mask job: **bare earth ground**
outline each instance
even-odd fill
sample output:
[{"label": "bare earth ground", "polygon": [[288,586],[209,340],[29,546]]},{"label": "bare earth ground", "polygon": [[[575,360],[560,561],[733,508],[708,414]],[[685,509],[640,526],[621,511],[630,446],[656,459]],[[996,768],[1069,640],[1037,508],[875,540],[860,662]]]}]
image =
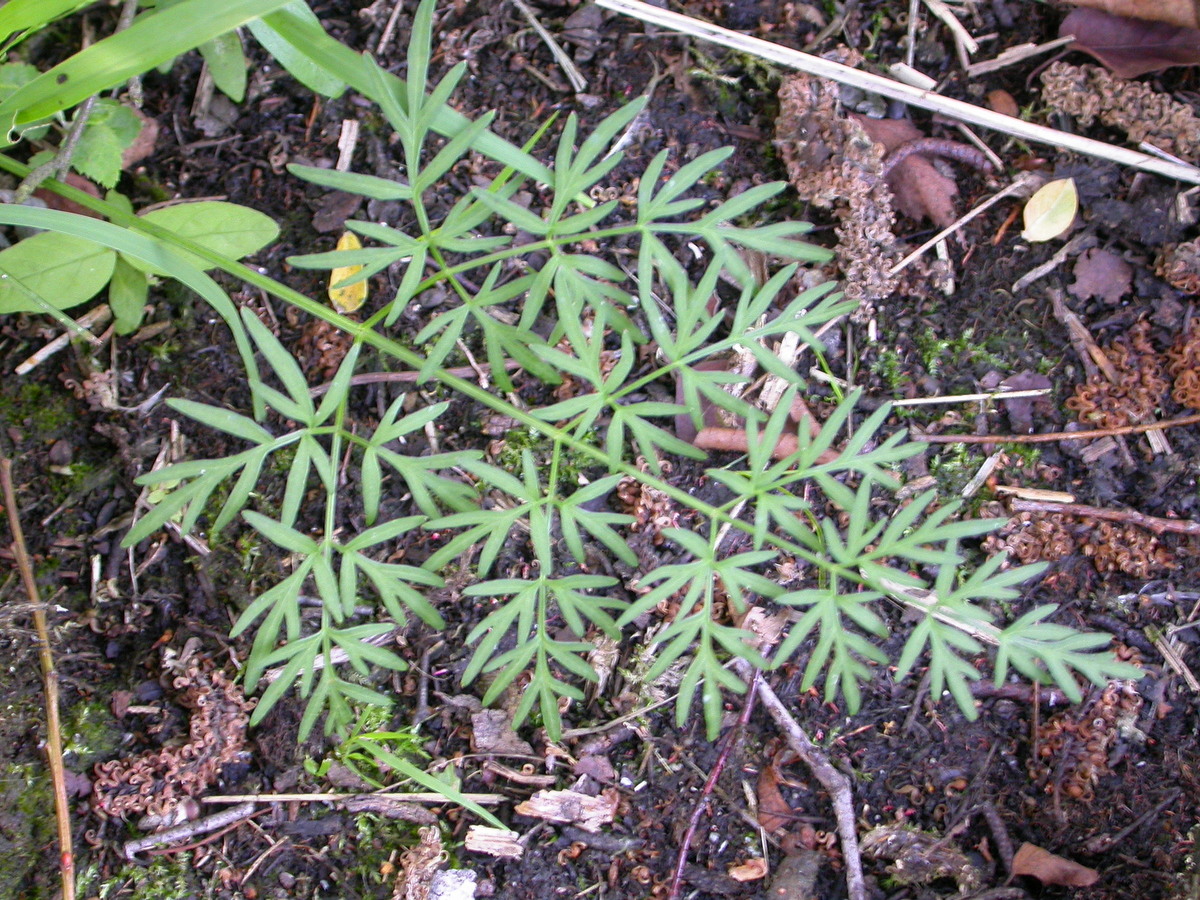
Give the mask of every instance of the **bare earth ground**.
[{"label": "bare earth ground", "polygon": [[[77,774],[76,837],[84,897],[390,897],[401,852],[417,843],[417,823],[313,803],[284,803],[207,843],[124,862],[119,846],[137,831],[90,811],[87,780],[95,763],[184,739],[188,727],[178,691],[162,673],[163,652],[192,646],[222,667],[245,653],[226,636],[235,613],[278,562],[257,557],[250,532],[232,534],[203,559],[171,539],[129,554],[117,547],[138,491],[131,479],[149,466],[169,432],[171,413],[162,405],[142,414],[92,409],[79,386],[95,367],[116,373],[122,406],[133,407],[169,381],[171,394],[245,410],[247,397],[227,334],[197,299],[170,288],[152,297],[151,331],[115,342],[94,357],[76,349],[0,385],[5,452],[14,458],[23,517],[45,596],[52,601],[71,771]],[[870,897],[1070,897],[1074,890],[1008,876],[1005,855],[1025,841],[1097,870],[1100,881],[1078,894],[1092,898],[1196,897],[1184,870],[1199,812],[1196,690],[1163,659],[1154,634],[1196,620],[1198,546],[1195,537],[1108,531],[1070,518],[1040,549],[1052,567],[1022,603],[1062,603],[1071,625],[1108,632],[1148,673],[1134,688],[1089,689],[1083,707],[1065,709],[1057,692],[1015,684],[980,692],[977,722],[912,680],[897,684],[882,670],[856,716],[799,689],[801,671],[773,672],[770,683],[808,734],[851,779],[860,836],[902,822],[893,854],[865,860]],[[566,717],[578,732],[562,749],[592,761],[620,798],[615,823],[598,835],[517,816],[512,808],[540,786],[578,787],[579,776],[547,755],[544,736],[525,728],[528,753],[482,751],[457,679],[466,663],[461,639],[484,611],[450,589],[437,599],[450,625],[442,637],[411,628],[398,650],[419,669],[395,681],[394,726],[410,725],[422,687],[431,705],[421,732],[431,758],[460,762],[464,789],[505,795],[496,813],[527,838],[524,858],[506,863],[460,849],[469,815],[433,806],[457,866],[473,870],[497,898],[664,897],[686,826],[719,753],[697,720],[679,730],[667,708],[636,717],[624,728],[586,733],[628,710],[617,687]],[[740,58],[583,7],[542,2],[534,8],[551,31],[574,27],[572,50],[590,83],[585,98],[558,88],[563,76],[516,8],[457,4],[438,11],[439,66],[468,58],[472,74],[455,101],[466,114],[499,109],[495,130],[521,144],[552,110],[574,110],[590,122],[641,92],[658,75],[646,129],[630,153],[641,160],[667,146],[687,158],[728,143],[737,151],[710,188],[716,194],[788,175],[775,148],[778,75]],[[1058,431],[1076,418],[1065,405],[1084,371],[1048,298],[1073,284],[1067,264],[1016,295],[1012,284],[1060,248],[997,235],[1014,205],[1001,203],[970,224],[949,250],[957,283],[950,297],[919,276],[876,304],[872,323],[844,324],[829,358],[835,374],[851,373],[873,401],[974,391],[1022,371],[1046,375],[1053,392],[1032,410],[1034,431]],[[254,262],[313,296],[325,291],[315,274],[287,270],[285,256],[330,248],[347,214],[388,220],[388,210],[352,210],[285,173],[283,163],[334,161],[341,120],[371,116],[350,99],[321,102],[257,59],[261,91],[233,113],[231,128],[206,137],[190,111],[199,64],[184,59],[168,75],[147,78],[146,112],[161,124],[157,152],[122,184],[139,205],[177,196],[221,196],[266,212],[283,226],[282,239]],[[789,760],[774,722],[757,709],[734,747],[691,847],[683,897],[805,897],[775,872],[797,846],[817,851],[815,897],[846,895],[829,799],[804,766]],[[1164,355],[1185,325],[1190,299],[1155,276],[1159,243],[1197,237],[1168,219],[1179,187],[1086,159],[989,138],[1009,169],[1021,164],[1079,177],[1087,227],[1132,268],[1132,287],[1114,299],[1066,297],[1101,346],[1145,322],[1150,352]],[[0,655],[10,676],[0,726],[0,897],[53,896],[58,878],[41,742],[41,696],[34,649],[13,579],[6,581]],[[1094,458],[1068,442],[1009,449],[976,502],[984,514],[1007,515],[996,486],[1015,485],[1072,493],[1078,503],[1197,520],[1198,428],[1169,431],[1172,454],[1153,455],[1143,435]],[[329,746],[317,736],[297,747],[298,708],[283,703],[257,731],[211,793],[355,790],[345,774],[315,770]],[[1058,128],[1069,124],[1040,107],[1033,60],[969,82],[960,76],[943,29],[933,26],[921,45],[925,70],[951,78],[947,94],[973,100],[1000,87]],[[688,13],[798,47],[817,30],[797,18],[798,3],[691,4]],[[899,3],[865,3],[819,49],[849,41],[878,65],[902,59]],[[906,411],[894,424],[925,432],[1018,430],[1011,410],[959,404]],[[326,29],[355,48],[376,48],[392,4],[315,3]],[[987,51],[1055,37],[1059,15],[1040,4],[1009,0],[1019,24],[1005,29],[983,3],[972,31],[1000,34]],[[933,445],[909,474],[958,492],[995,447]],[[0,324],[5,373],[53,334],[46,321],[15,317]],[[739,882],[729,873],[764,852],[755,806],[779,797],[788,811],[769,848],[767,877]],[[279,335],[304,360],[313,383],[323,380],[320,338],[299,317],[273,309]],[[444,425],[444,447],[484,449],[476,410],[459,408]],[[389,150],[377,121],[363,128],[354,170],[382,171]],[[1175,69],[1148,81],[1194,104],[1200,90],[1195,69]],[[779,214],[814,219],[819,243],[835,242],[829,214],[797,203]],[[981,176],[958,169],[961,210],[989,193]],[[225,452],[212,435],[182,424],[195,457]],[[381,61],[402,72],[408,9]],[[1135,574],[1099,570],[1096,561],[1122,555],[1146,558]],[[945,867],[909,885],[895,870],[942,858]],[[913,246],[930,233],[928,224],[900,218],[896,233]],[[673,481],[703,491],[701,466],[677,466]],[[1195,631],[1181,631],[1176,646],[1185,667],[1194,663]],[[244,290],[237,299],[262,311],[264,299]],[[1187,412],[1168,398],[1163,418]],[[1098,126],[1092,137],[1121,140]],[[401,320],[410,335],[424,323]]]}]

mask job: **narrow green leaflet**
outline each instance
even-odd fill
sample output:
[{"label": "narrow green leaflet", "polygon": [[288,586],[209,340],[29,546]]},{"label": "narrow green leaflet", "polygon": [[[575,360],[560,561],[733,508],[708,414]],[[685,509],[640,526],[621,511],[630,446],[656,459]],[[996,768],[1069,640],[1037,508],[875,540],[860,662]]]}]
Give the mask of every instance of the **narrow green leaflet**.
[{"label": "narrow green leaflet", "polygon": [[240,103],[244,100],[247,83],[247,63],[243,50],[241,39],[235,30],[215,37],[202,44],[198,48],[207,65],[214,84],[235,103]]},{"label": "narrow green leaflet", "polygon": [[142,15],[127,29],[105,38],[55,66],[0,102],[0,132],[9,133],[13,129],[51,116],[153,68],[205,42],[284,6],[289,0],[184,0],[167,8]]},{"label": "narrow green leaflet", "polygon": [[[346,82],[322,60],[307,51],[304,46],[295,42],[277,28],[274,18],[268,17],[262,20],[252,20],[247,23],[252,35],[290,74],[315,93],[332,98],[340,97],[346,86]],[[288,2],[278,13],[287,15],[290,19],[305,23],[317,29],[321,29],[320,22],[305,2]]]},{"label": "narrow green leaflet", "polygon": [[147,275],[118,255],[113,271],[108,292],[109,304],[115,318],[115,328],[118,334],[130,334],[140,326],[149,292],[149,280]]}]

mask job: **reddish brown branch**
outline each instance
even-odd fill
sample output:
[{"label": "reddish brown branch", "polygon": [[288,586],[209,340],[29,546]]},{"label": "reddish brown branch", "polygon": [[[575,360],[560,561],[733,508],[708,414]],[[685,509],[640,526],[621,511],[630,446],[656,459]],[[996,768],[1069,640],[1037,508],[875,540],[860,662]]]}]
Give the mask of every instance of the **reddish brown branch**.
[{"label": "reddish brown branch", "polygon": [[70,812],[67,797],[59,712],[58,677],[52,654],[47,621],[23,534],[12,476],[12,463],[7,457],[0,457],[0,480],[12,538],[12,551],[33,612],[32,616],[39,646],[39,655],[43,677],[47,719],[47,734],[46,749],[52,787],[60,853],[60,868],[63,900],[75,900],[75,877]]},{"label": "reddish brown branch", "polygon": [[[743,429],[721,427],[706,427],[699,432],[692,444],[701,449],[722,452],[747,452],[750,447],[746,433]],[[772,452],[772,458],[777,460],[785,458],[795,453],[798,448],[798,438],[792,434],[782,434]],[[817,464],[824,464],[837,459],[840,455],[836,451],[826,450],[818,457]]]},{"label": "reddish brown branch", "polygon": [[701,795],[689,820],[688,826],[682,840],[671,882],[667,900],[677,900],[681,889],[689,850],[694,838],[701,816],[706,808],[717,783],[727,763],[733,746],[748,721],[755,702],[756,693],[761,681],[761,672],[756,669],[751,678],[742,710],[736,723],[727,736],[719,755],[704,785]]}]

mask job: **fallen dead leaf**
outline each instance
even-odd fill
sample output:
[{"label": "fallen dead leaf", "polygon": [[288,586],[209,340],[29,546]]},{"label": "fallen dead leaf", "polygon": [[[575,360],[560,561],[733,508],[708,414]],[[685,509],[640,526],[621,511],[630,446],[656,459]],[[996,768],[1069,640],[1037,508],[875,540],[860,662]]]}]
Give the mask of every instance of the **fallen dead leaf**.
[{"label": "fallen dead leaf", "polygon": [[1073,224],[1078,211],[1078,194],[1073,177],[1049,182],[1037,191],[1027,203],[1023,211],[1024,229],[1022,237],[1029,242],[1044,242],[1063,235]]},{"label": "fallen dead leaf", "polygon": [[1068,48],[1089,54],[1119,77],[1127,79],[1177,66],[1200,65],[1200,30],[1164,23],[1123,17],[1092,9],[1078,9],[1071,12],[1060,25],[1059,36],[1073,35],[1076,39]]},{"label": "fallen dead leaf", "polygon": [[[33,192],[33,196],[43,201],[48,209],[59,210],[96,218],[102,218],[101,214],[93,211],[44,187],[39,187]],[[65,183],[86,193],[98,199],[102,198],[102,192],[93,182],[74,172],[68,172],[64,179]]]},{"label": "fallen dead leaf", "polygon": [[1114,15],[1167,23],[1188,28],[1200,28],[1200,5],[1193,0],[1071,0],[1073,5],[1101,10]]},{"label": "fallen dead leaf", "polygon": [[159,131],[157,121],[136,108],[131,108],[142,124],[137,136],[131,145],[122,152],[122,168],[127,170],[137,163],[151,156],[156,148]]},{"label": "fallen dead leaf", "polygon": [[1030,843],[1023,843],[1014,856],[1012,863],[1012,875],[1028,875],[1036,878],[1044,884],[1072,887],[1085,887],[1093,884],[1099,879],[1099,873],[1095,870],[1081,865]]},{"label": "fallen dead leaf", "polygon": [[758,823],[769,835],[784,829],[794,821],[795,815],[793,810],[782,795],[779,786],[781,778],[774,759],[760,771],[757,786]]},{"label": "fallen dead leaf", "polygon": [[760,858],[752,858],[741,864],[733,866],[728,870],[729,876],[739,882],[748,882],[762,879],[768,874],[767,860]]},{"label": "fallen dead leaf", "polygon": [[[345,314],[357,311],[364,303],[368,293],[368,284],[365,279],[342,285],[342,282],[355,277],[363,269],[362,265],[335,266],[331,271],[328,292],[329,299],[339,313]],[[362,245],[357,236],[353,232],[347,231],[340,236],[335,249],[341,251],[361,249]]]},{"label": "fallen dead leaf", "polygon": [[[1023,434],[1031,433],[1034,427],[1033,416],[1036,403],[1044,398],[1028,397],[1004,399],[1002,403],[1009,419],[1010,425],[1014,433]],[[1046,375],[1027,371],[1008,376],[999,386],[1005,391],[1041,390],[1052,387],[1052,382]]]},{"label": "fallen dead leaf", "polygon": [[1132,285],[1133,268],[1117,254],[1100,248],[1093,248],[1084,252],[1076,261],[1073,271],[1075,281],[1067,288],[1073,296],[1083,300],[1095,297],[1110,305],[1116,305]]},{"label": "fallen dead leaf", "polygon": [[1020,110],[1016,100],[1009,92],[1002,89],[996,89],[988,92],[985,98],[988,108],[995,112],[1015,118],[1019,116]]},{"label": "fallen dead leaf", "polygon": [[[936,225],[944,228],[954,222],[957,217],[954,201],[958,191],[954,178],[941,174],[928,157],[921,154],[913,154],[894,167],[887,177],[887,182],[894,196],[895,207],[916,222],[926,217]],[[851,116],[872,139],[885,147],[885,156],[904,144],[927,136],[907,119],[874,119],[864,116]]]}]

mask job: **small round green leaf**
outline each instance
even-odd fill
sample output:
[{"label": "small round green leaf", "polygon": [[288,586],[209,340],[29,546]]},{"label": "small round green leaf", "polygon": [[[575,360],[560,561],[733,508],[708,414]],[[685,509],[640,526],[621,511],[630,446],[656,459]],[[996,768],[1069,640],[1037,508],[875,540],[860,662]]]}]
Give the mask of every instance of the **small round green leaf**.
[{"label": "small round green leaf", "polygon": [[1074,179],[1068,178],[1049,182],[1037,191],[1028,201],[1023,214],[1025,228],[1021,237],[1031,242],[1044,242],[1060,236],[1066,232],[1074,222],[1078,208],[1078,196]]},{"label": "small round green leaf", "polygon": [[[221,201],[198,201],[181,203],[151,211],[140,218],[170,230],[232,260],[236,260],[256,252],[275,240],[280,230],[271,218],[262,213],[244,206]],[[214,268],[215,264],[178,250],[192,265],[205,270]],[[143,263],[133,260],[133,264],[143,268]]]}]

